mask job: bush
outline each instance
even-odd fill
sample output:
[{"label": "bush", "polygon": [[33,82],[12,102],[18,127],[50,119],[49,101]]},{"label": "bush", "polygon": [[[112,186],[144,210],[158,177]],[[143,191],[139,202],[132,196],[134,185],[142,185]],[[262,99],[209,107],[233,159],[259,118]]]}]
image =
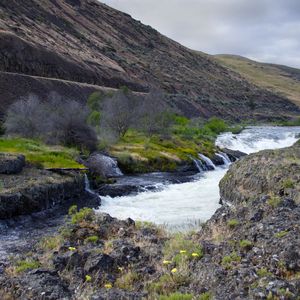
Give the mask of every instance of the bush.
[{"label": "bush", "polygon": [[78,224],[84,221],[89,222],[93,221],[95,216],[95,213],[93,209],[87,208],[81,208],[80,211],[72,215],[71,222],[73,224]]},{"label": "bush", "polygon": [[16,272],[19,273],[25,272],[25,271],[39,268],[40,267],[40,263],[38,261],[32,260],[19,260],[21,261],[17,261],[16,266]]},{"label": "bush", "polygon": [[251,249],[253,245],[251,241],[247,240],[241,240],[239,243],[240,247],[245,249],[247,250]]},{"label": "bush", "polygon": [[234,228],[239,225],[239,221],[236,219],[232,219],[228,221],[227,224],[230,228]]},{"label": "bush", "polygon": [[228,129],[228,125],[222,120],[215,117],[214,117],[210,119],[209,120],[205,125],[205,129],[206,128],[212,131],[213,133],[218,134],[219,134],[227,130]]},{"label": "bush", "polygon": [[95,151],[97,144],[97,137],[94,129],[87,124],[87,119],[89,112],[87,108],[75,101],[66,99],[62,99],[59,95],[52,94],[46,99],[40,99],[36,96],[32,95],[21,99],[12,105],[8,110],[5,122],[6,130],[8,134],[15,135],[27,138],[34,138],[41,139],[45,142],[52,144],[62,144],[68,146],[73,146],[91,151]]}]

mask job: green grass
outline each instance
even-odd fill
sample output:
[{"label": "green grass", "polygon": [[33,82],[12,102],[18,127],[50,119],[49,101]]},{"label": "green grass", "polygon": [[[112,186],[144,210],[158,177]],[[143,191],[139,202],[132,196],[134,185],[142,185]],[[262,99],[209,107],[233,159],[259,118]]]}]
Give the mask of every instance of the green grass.
[{"label": "green grass", "polygon": [[60,146],[50,146],[46,145],[41,142],[34,140],[19,138],[0,138],[0,152],[5,152],[17,154],[22,154],[26,156],[26,161],[34,165],[44,168],[82,168],[82,165],[78,164],[75,160],[78,155],[79,154],[77,150]]},{"label": "green grass", "polygon": [[158,298],[160,300],[192,300],[194,296],[191,294],[174,293],[171,294],[167,296],[163,295]]},{"label": "green grass", "polygon": [[24,271],[36,269],[40,267],[40,263],[38,261],[32,260],[19,260],[21,261],[17,261],[16,266],[16,272],[19,273],[26,272]]}]

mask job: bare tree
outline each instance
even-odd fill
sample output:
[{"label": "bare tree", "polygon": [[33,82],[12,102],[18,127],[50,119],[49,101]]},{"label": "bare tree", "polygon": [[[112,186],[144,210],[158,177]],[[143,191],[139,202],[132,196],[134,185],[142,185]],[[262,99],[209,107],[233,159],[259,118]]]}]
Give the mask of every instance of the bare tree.
[{"label": "bare tree", "polygon": [[138,98],[129,91],[125,91],[121,89],[110,97],[105,97],[103,101],[102,111],[102,115],[101,124],[103,128],[106,128],[116,133],[118,137],[123,137],[131,126],[133,125],[137,116],[137,110]]},{"label": "bare tree", "polygon": [[167,104],[165,95],[159,90],[152,89],[146,96],[142,98],[139,104],[139,111],[138,115],[139,117],[139,121],[137,124],[137,128],[145,132],[148,136],[152,136],[153,134],[162,133],[166,132],[169,128],[172,123],[172,112],[171,108]]}]

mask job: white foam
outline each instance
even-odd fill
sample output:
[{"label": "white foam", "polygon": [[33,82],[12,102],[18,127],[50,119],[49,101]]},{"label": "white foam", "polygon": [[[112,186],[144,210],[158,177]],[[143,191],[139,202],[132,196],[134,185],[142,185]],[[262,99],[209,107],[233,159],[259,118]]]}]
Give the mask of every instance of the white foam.
[{"label": "white foam", "polygon": [[[143,192],[137,195],[112,198],[110,197],[101,197],[102,201],[102,205],[99,209],[99,211],[108,213],[115,217],[122,219],[130,217],[136,220],[150,221],[159,224],[164,224],[173,229],[178,230],[190,228],[210,218],[219,206],[219,182],[226,172],[228,168],[216,167],[214,171],[205,172],[195,181],[186,183],[166,185],[161,191],[149,191]],[[219,146],[241,151],[246,153],[250,153],[265,149],[272,149],[290,146],[297,141],[297,136],[300,132],[300,127],[295,127],[291,128],[285,127],[252,127],[237,135],[230,133],[223,134],[216,140]]]}]

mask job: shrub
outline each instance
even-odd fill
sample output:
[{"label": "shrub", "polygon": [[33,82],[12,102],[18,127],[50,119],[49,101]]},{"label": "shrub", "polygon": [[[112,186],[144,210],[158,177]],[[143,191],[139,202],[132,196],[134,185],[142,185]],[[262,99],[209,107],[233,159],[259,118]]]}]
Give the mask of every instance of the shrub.
[{"label": "shrub", "polygon": [[278,207],[281,203],[282,201],[280,197],[276,196],[272,196],[268,199],[267,203],[273,208],[274,208]]},{"label": "shrub", "polygon": [[5,126],[8,134],[16,135],[27,138],[36,138],[41,139],[45,142],[53,144],[62,144],[68,146],[74,146],[92,151],[96,149],[97,141],[97,137],[94,130],[87,123],[87,118],[90,112],[86,107],[75,101],[67,99],[63,99],[59,95],[52,93],[45,99],[41,99],[34,95],[30,95],[26,98],[22,98],[10,106],[8,110],[5,122]]},{"label": "shrub", "polygon": [[283,188],[287,189],[289,188],[293,188],[295,187],[295,183],[290,179],[286,179],[282,184]]},{"label": "shrub", "polygon": [[100,237],[93,235],[95,236],[90,236],[85,239],[84,242],[86,245],[87,243],[96,244],[98,242],[99,238]]},{"label": "shrub", "polygon": [[207,128],[213,132],[213,133],[218,134],[227,130],[228,126],[224,121],[215,117],[214,117],[210,119],[209,120],[205,125],[205,128]]},{"label": "shrub", "polygon": [[233,228],[239,225],[239,221],[236,219],[232,219],[228,221],[227,224],[230,228]]},{"label": "shrub", "polygon": [[93,209],[87,208],[81,208],[80,211],[72,215],[71,222],[73,224],[78,224],[84,221],[89,222],[93,221],[95,216],[95,213]]},{"label": "shrub", "polygon": [[130,290],[129,291],[134,289],[134,284],[140,280],[141,278],[141,276],[135,272],[130,270],[117,279],[115,283],[115,287],[126,290]]},{"label": "shrub", "polygon": [[270,272],[265,268],[262,268],[258,270],[257,273],[258,276],[263,277],[271,276],[273,274]]},{"label": "shrub", "polygon": [[245,249],[247,250],[251,249],[253,245],[252,242],[251,242],[248,240],[241,240],[239,243],[240,247]]},{"label": "shrub", "polygon": [[235,252],[234,252],[229,255],[223,257],[222,262],[223,267],[227,268],[225,269],[230,269],[232,267],[232,263],[236,262],[240,262],[241,261],[241,257]]}]

